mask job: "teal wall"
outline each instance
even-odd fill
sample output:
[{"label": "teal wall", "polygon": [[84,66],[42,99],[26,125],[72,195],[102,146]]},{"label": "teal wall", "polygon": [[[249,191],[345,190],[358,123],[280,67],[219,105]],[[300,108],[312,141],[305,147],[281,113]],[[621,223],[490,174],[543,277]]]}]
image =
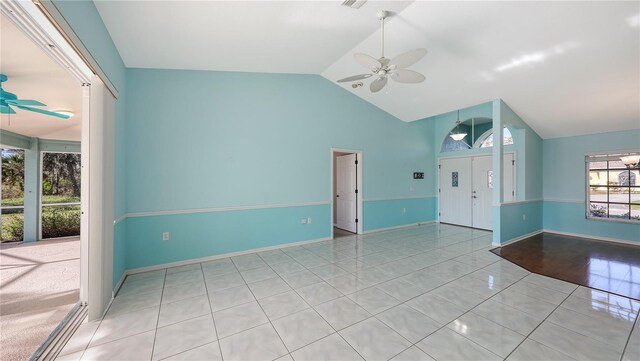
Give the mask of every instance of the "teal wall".
[{"label": "teal wall", "polygon": [[[500,244],[542,229],[542,139],[505,103],[501,99],[481,104],[460,110],[460,119],[464,120],[473,117],[489,117],[501,122],[501,126],[507,127],[511,131],[514,141],[513,145],[502,146],[503,153],[514,153],[516,161],[516,204],[494,204],[494,243]],[[440,152],[442,144],[455,124],[458,117],[457,111],[447,113],[426,119],[434,123],[433,143],[435,147],[434,152],[439,159],[450,157],[463,157],[485,155],[492,155],[494,151],[499,151],[498,147],[490,148],[479,148],[450,152]],[[437,213],[437,198],[434,205],[434,213]],[[434,174],[437,177],[437,162]],[[437,195],[437,188],[433,191]],[[437,184],[437,178],[433,182]]]},{"label": "teal wall", "polygon": [[[371,230],[433,220],[437,209],[437,161],[443,140],[455,123],[457,115],[453,112],[406,124],[317,75],[297,75],[126,69],[93,3],[89,0],[53,1],[118,90],[120,96],[116,104],[115,205],[114,276],[114,284],[127,269],[326,237],[330,235],[330,147],[349,148],[363,151],[364,230]],[[507,105],[500,107],[504,122],[516,137],[516,145],[505,150],[515,150],[524,167],[517,169],[518,200],[528,201],[497,208],[499,240],[504,241],[543,227],[552,230],[637,239],[637,226],[588,223],[590,227],[584,227],[584,210],[553,199],[584,201],[583,157],[585,151],[598,151],[610,145],[630,148],[639,145],[638,131],[585,140],[582,136],[542,141]],[[315,205],[174,214],[186,210],[298,203]],[[461,110],[459,119],[494,116],[493,101]],[[411,180],[413,171],[425,171],[425,180]],[[172,241],[160,241],[163,230],[171,232]],[[313,217],[312,225],[300,225],[302,217]]]},{"label": "teal wall", "polygon": [[[127,237],[127,257],[126,268],[131,269],[206,257],[215,255],[281,245],[294,242],[329,237],[330,233],[330,205],[323,205],[244,210],[179,214],[156,216],[133,217],[126,219]],[[168,241],[161,241],[161,231],[169,231],[172,238]],[[312,217],[312,224],[301,224],[300,219],[304,217]]]},{"label": "teal wall", "polygon": [[[542,140],[537,133],[502,100],[497,100],[495,106],[499,110],[499,114],[495,116],[495,123],[500,122],[501,126],[508,128],[512,133],[514,141],[514,146],[503,146],[501,154],[499,147],[494,147],[494,166],[497,156],[501,157],[507,152],[515,151],[516,167],[516,195],[515,202],[498,204],[494,202],[494,229],[493,240],[495,244],[502,244],[531,234],[542,230],[543,226],[542,179]],[[494,172],[494,178],[503,176],[501,171]],[[499,192],[496,184],[494,192]],[[498,199],[496,194],[494,193],[494,201]]]},{"label": "teal wall", "polygon": [[[198,71],[127,69],[126,175],[128,220],[127,225],[126,265],[129,269],[154,264],[216,255],[228,252],[329,237],[331,233],[330,207],[331,195],[331,147],[362,150],[363,187],[360,191],[364,200],[363,229],[370,230],[433,220],[434,177],[429,174],[434,168],[433,122],[424,121],[405,123],[316,75],[269,74]],[[325,203],[321,206],[277,208],[169,215],[164,214],[201,209],[311,203]],[[424,180],[412,180],[412,173],[420,170],[428,174]],[[234,227],[224,228],[217,222],[227,217]],[[313,217],[312,225],[300,225],[300,218]],[[171,232],[172,241],[161,241],[163,231]],[[242,228],[250,228],[242,238],[233,235]],[[176,252],[175,248],[187,248],[200,251]],[[193,240],[180,236],[174,241],[173,234],[194,236]],[[166,102],[167,96],[180,102]],[[154,212],[164,212],[162,216],[153,216]],[[195,221],[204,221],[196,228]],[[143,217],[134,217],[149,212]]]},{"label": "teal wall", "polygon": [[392,200],[370,201],[365,201],[363,206],[364,230],[369,231],[377,229],[386,228],[407,224],[413,224],[436,219],[436,197],[425,197],[423,198]]},{"label": "teal wall", "polygon": [[533,201],[522,203],[518,202],[514,203],[503,203],[500,207],[496,207],[499,211],[499,229],[498,238],[502,243],[528,235],[543,229],[543,204],[542,200],[531,200]]},{"label": "teal wall", "polygon": [[625,131],[581,136],[547,139],[543,141],[543,172],[544,216],[543,225],[545,230],[579,234],[583,235],[619,239],[640,242],[640,224],[630,224],[615,222],[595,220],[589,220],[585,218],[586,183],[585,164],[585,157],[586,153],[612,152],[623,150],[638,150],[640,146],[640,129]]},{"label": "teal wall", "polygon": [[[463,157],[477,155],[491,155],[491,149],[487,148],[474,148],[450,152],[441,152],[442,146],[451,131],[455,126],[458,119],[462,121],[470,118],[479,117],[493,118],[492,102],[487,102],[459,110],[459,116],[457,110],[427,118],[424,120],[433,124],[433,130],[431,136],[433,147],[432,151],[435,157],[431,174],[432,180],[434,186],[432,191],[434,195],[438,195],[438,178],[439,174],[438,165],[440,158],[453,157]],[[434,198],[434,215],[438,213],[438,198]],[[429,176],[425,173],[425,177]]]},{"label": "teal wall", "polygon": [[[119,96],[116,102],[115,131],[115,159],[114,186],[115,190],[114,211],[116,220],[126,214],[126,192],[125,171],[126,155],[124,131],[126,112],[126,68],[92,0],[52,0],[55,5],[103,71],[118,91]],[[113,281],[115,286],[124,273],[125,244],[125,233],[116,228],[114,232],[114,256]]]}]

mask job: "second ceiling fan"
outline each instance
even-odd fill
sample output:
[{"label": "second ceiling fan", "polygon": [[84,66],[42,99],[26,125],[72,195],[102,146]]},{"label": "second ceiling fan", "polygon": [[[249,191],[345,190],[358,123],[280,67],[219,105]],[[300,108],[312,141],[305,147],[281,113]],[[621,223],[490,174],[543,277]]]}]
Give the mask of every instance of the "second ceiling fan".
[{"label": "second ceiling fan", "polygon": [[360,53],[353,54],[357,62],[371,71],[371,73],[363,74],[352,76],[338,80],[338,82],[353,82],[373,77],[377,77],[370,85],[371,92],[378,92],[385,87],[389,78],[401,83],[419,83],[425,80],[424,75],[412,70],[405,69],[422,59],[426,55],[427,50],[423,48],[414,49],[399,55],[392,59],[385,58],[384,53],[384,22],[389,14],[387,11],[379,11],[377,16],[381,23],[381,30],[382,48],[381,57],[377,59],[366,54]]}]

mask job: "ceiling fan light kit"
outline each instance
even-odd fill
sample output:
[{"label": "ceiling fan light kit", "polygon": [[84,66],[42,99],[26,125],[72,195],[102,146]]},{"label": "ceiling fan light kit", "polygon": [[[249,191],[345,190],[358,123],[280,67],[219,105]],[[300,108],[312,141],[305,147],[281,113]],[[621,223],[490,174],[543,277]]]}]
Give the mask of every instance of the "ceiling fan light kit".
[{"label": "ceiling fan light kit", "polygon": [[624,165],[629,169],[636,168],[640,163],[640,155],[636,154],[632,155],[629,155],[621,157],[620,158]]},{"label": "ceiling fan light kit", "polygon": [[389,78],[400,83],[419,83],[425,80],[424,75],[412,70],[404,69],[420,61],[426,55],[427,50],[423,48],[414,49],[401,54],[390,60],[384,56],[384,25],[385,19],[389,16],[389,12],[383,10],[378,12],[377,16],[381,23],[381,57],[377,59],[366,54],[360,53],[354,54],[355,60],[361,65],[368,69],[371,73],[356,75],[338,80],[338,82],[353,82],[363,80],[373,76],[375,79],[371,83],[369,87],[371,92],[376,93],[383,89],[386,85]]},{"label": "ceiling fan light kit", "polygon": [[19,109],[57,117],[64,119],[68,119],[74,114],[71,112],[55,112],[33,107],[43,107],[47,105],[35,100],[18,99],[17,95],[6,91],[2,88],[2,84],[8,80],[8,76],[4,74],[0,74],[0,114],[14,114],[17,112],[11,107],[15,107]]},{"label": "ceiling fan light kit", "polygon": [[62,115],[64,115],[68,117],[68,118],[72,118],[75,114],[73,111],[65,110],[52,110],[52,112]]}]

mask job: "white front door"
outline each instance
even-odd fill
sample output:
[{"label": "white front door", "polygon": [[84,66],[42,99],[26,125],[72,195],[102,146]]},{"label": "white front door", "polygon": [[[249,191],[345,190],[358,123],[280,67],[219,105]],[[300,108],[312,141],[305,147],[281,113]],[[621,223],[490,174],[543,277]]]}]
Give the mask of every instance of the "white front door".
[{"label": "white front door", "polygon": [[440,195],[439,202],[440,222],[460,225],[465,226],[472,226],[472,200],[471,196],[472,190],[472,185],[471,158],[453,158],[441,160],[440,175]]},{"label": "white front door", "polygon": [[490,230],[492,229],[492,201],[493,185],[492,156],[473,157],[473,190],[472,194],[473,212],[472,210],[473,227]]},{"label": "white front door", "polygon": [[[493,186],[492,156],[480,156],[476,157],[443,159],[440,163],[440,193],[439,202],[440,222],[485,229],[492,230],[493,214],[492,200]],[[515,200],[514,173],[514,155],[510,153],[504,155],[504,168],[503,172],[504,178],[504,202],[509,202]]]},{"label": "white front door", "polygon": [[357,173],[356,154],[351,154],[336,157],[336,213],[336,227],[355,233],[357,232],[357,225],[356,221],[357,215],[357,195],[356,191],[357,187]]}]

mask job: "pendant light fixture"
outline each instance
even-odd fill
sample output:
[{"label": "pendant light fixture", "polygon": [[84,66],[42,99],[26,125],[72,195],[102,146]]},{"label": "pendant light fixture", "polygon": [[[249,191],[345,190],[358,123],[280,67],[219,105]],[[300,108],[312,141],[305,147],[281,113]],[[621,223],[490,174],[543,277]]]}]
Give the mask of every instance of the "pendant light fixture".
[{"label": "pendant light fixture", "polygon": [[629,155],[621,157],[620,158],[624,165],[629,169],[636,168],[640,162],[640,155],[636,154],[637,155]]},{"label": "pendant light fixture", "polygon": [[450,136],[453,140],[458,141],[460,141],[464,139],[467,135],[467,133],[463,132],[461,132],[459,128],[460,124],[459,109],[457,112],[457,117],[456,126],[452,132],[451,131]]}]

